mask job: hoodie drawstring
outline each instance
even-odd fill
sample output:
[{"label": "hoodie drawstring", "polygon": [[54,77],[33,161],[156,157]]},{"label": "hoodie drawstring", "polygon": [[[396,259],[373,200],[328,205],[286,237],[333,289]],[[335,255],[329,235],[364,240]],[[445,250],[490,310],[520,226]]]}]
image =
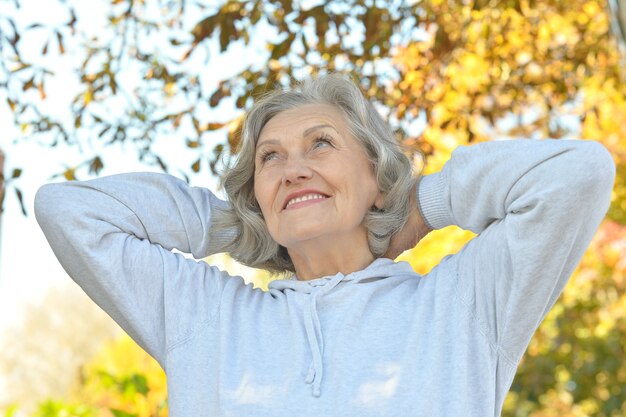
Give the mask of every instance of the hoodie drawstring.
[{"label": "hoodie drawstring", "polygon": [[323,362],[324,344],[320,321],[317,309],[317,299],[334,288],[342,281],[353,284],[370,279],[384,279],[395,275],[414,274],[412,267],[406,262],[396,263],[392,260],[387,258],[378,258],[363,270],[346,275],[339,273],[335,275],[308,281],[299,281],[295,276],[289,279],[271,281],[267,288],[272,296],[278,298],[283,298],[291,291],[308,295],[302,308],[307,342],[311,351],[312,357],[305,380],[306,384],[312,384],[312,395],[319,398],[321,394],[321,385],[323,374]]},{"label": "hoodie drawstring", "polygon": [[304,308],[304,321],[307,338],[312,354],[312,359],[307,376],[304,383],[312,384],[312,393],[314,397],[320,397],[321,393],[321,383],[323,375],[323,359],[324,346],[323,337],[317,309],[317,298],[332,289],[344,278],[343,274],[339,273],[328,281],[317,281],[310,284],[316,286],[321,285],[325,286],[318,291],[313,293],[310,298],[308,308]]}]

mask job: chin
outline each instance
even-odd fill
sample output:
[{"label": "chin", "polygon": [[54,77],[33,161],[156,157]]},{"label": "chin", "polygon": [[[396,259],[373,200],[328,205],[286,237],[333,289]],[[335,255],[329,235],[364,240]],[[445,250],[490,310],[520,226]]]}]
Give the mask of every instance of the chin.
[{"label": "chin", "polygon": [[277,240],[280,244],[288,248],[296,246],[300,243],[314,239],[324,236],[324,225],[316,224],[318,225],[303,225],[290,229],[288,234],[283,234],[282,239]]}]

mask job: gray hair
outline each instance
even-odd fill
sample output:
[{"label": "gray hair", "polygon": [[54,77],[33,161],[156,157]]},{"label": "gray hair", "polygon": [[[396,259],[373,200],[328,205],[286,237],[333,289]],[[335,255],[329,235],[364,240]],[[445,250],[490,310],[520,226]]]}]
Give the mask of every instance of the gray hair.
[{"label": "gray hair", "polygon": [[269,92],[256,102],[245,118],[237,157],[234,163],[224,172],[223,185],[232,208],[215,212],[213,222],[214,232],[221,233],[234,229],[238,232],[234,240],[223,249],[242,264],[280,274],[296,271],[286,248],[278,244],[270,235],[254,193],[255,151],[257,141],[263,128],[269,120],[280,112],[309,104],[330,104],[340,109],[347,120],[350,132],[364,148],[372,165],[378,186],[384,197],[383,207],[370,209],[363,222],[368,232],[369,249],[375,258],[382,257],[388,249],[390,238],[405,225],[409,215],[410,206],[409,202],[410,194],[415,192],[416,181],[409,158],[403,152],[390,127],[352,81],[336,74],[332,74],[304,82],[292,89],[280,89]]}]

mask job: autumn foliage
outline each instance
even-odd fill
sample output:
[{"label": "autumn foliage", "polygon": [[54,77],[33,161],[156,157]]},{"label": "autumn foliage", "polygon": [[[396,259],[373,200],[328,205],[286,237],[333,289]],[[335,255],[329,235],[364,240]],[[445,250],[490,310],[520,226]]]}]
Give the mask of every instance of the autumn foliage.
[{"label": "autumn foliage", "polygon": [[[97,134],[98,139],[112,144],[132,139],[147,159],[168,170],[166,161],[151,146],[159,129],[182,138],[180,146],[198,150],[198,158],[190,166],[192,173],[201,172],[205,166],[216,172],[217,157],[235,152],[242,113],[258,95],[274,84],[286,84],[328,70],[350,73],[385,114],[410,153],[425,155],[424,173],[438,172],[457,146],[510,137],[598,140],[611,151],[618,171],[610,210],[565,291],[532,340],[504,406],[503,416],[562,417],[626,415],[626,146],[626,64],[610,31],[610,20],[605,0],[422,1],[418,2],[330,1],[309,8],[279,0],[229,1],[218,7],[202,9],[202,18],[184,30],[189,11],[177,3],[153,0],[164,7],[159,24],[141,18],[150,1],[112,1],[109,30],[122,37],[131,29],[169,32],[172,49],[154,57],[130,40],[125,47],[105,43],[89,46],[78,71],[84,89],[74,100],[73,121],[69,124],[32,111],[44,97],[45,75],[16,55],[13,68],[4,67],[7,81],[7,102],[26,135],[49,133],[75,141],[84,127]],[[70,398],[42,404],[39,416],[68,415],[87,416],[167,416],[165,377],[154,362],[126,337],[108,346],[83,369],[83,379]],[[206,83],[194,67],[184,67],[185,63],[204,53],[201,46],[212,43],[220,54],[237,44],[247,46],[261,29],[279,34],[266,42],[266,54],[257,56],[257,61],[229,78]],[[444,255],[458,251],[474,234],[452,226],[429,234],[416,248],[401,255],[420,273],[427,273]],[[134,59],[143,73],[143,83],[135,92],[138,105],[113,122],[101,111],[125,86],[119,81],[119,58]],[[83,169],[98,173],[105,162],[97,156],[61,173],[70,180]],[[215,121],[204,110],[231,105],[232,119]],[[75,22],[70,19],[65,27],[55,29],[59,53],[64,53],[62,39],[69,36]],[[169,104],[182,96],[186,105],[172,110]],[[23,93],[39,89],[39,99],[23,98]],[[222,142],[206,142],[215,132],[222,134]],[[269,278],[259,274],[258,285],[265,288]],[[18,44],[10,35],[2,41]],[[100,55],[101,66],[92,63]]]}]

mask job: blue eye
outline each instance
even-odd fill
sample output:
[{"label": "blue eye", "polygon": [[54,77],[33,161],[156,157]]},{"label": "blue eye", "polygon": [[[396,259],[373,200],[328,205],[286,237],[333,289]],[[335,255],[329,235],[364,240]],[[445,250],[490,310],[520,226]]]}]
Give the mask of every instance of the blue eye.
[{"label": "blue eye", "polygon": [[317,148],[321,147],[332,146],[332,141],[328,136],[324,135],[316,139],[313,148]]},{"label": "blue eye", "polygon": [[270,151],[266,151],[268,152],[264,152],[261,156],[261,160],[264,162],[271,160],[276,158],[277,156],[276,152]]}]

